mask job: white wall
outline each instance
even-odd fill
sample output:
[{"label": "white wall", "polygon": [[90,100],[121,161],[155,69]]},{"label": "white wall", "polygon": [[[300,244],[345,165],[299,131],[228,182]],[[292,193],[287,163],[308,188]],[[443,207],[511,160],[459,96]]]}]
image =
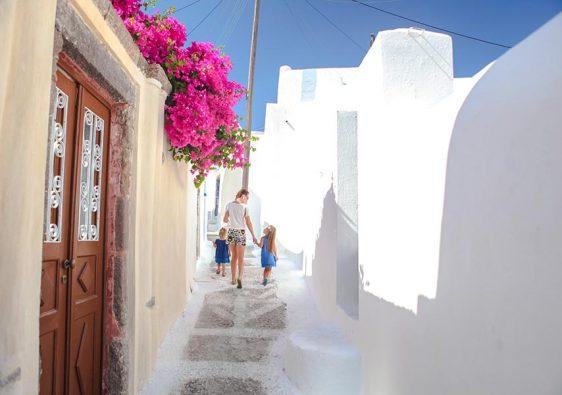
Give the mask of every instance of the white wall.
[{"label": "white wall", "polygon": [[[351,84],[355,77],[355,69],[339,69],[291,70],[287,65],[280,68],[278,99],[277,104],[268,104],[266,113],[265,132],[260,142],[259,153],[252,162],[252,187],[261,199],[261,221],[276,225],[278,232],[278,240],[289,251],[296,254],[304,253],[306,261],[311,262],[321,219],[323,199],[332,184],[332,180],[336,167],[336,140],[337,112],[338,108],[355,109]],[[303,96],[303,75],[306,73],[314,76],[315,82],[309,88],[308,96]]]},{"label": "white wall", "polygon": [[[446,35],[407,29],[380,32],[359,68],[345,69],[292,70],[287,65],[280,68],[278,102],[267,106],[265,134],[260,149],[264,159],[254,165],[258,181],[255,187],[262,198],[262,220],[278,225],[280,241],[292,251],[304,253],[306,273],[314,277],[315,269],[327,270],[328,264],[315,258],[324,201],[330,188],[338,195],[337,137],[338,111],[357,111],[357,152],[359,196],[352,197],[359,202],[359,228],[366,230],[359,235],[362,284],[366,290],[415,312],[419,294],[435,297],[438,260],[440,229],[448,145],[455,115],[475,80],[453,80],[451,39]],[[371,249],[374,242],[379,246],[376,250]]]},{"label": "white wall", "polygon": [[[325,318],[336,323],[361,351],[365,394],[561,394],[562,316],[558,313],[562,299],[562,230],[562,154],[562,14],[556,19],[471,79],[452,79],[450,38],[444,36],[403,30],[381,33],[354,76],[356,101],[319,106],[320,96],[303,102],[298,70],[281,69],[279,103],[268,105],[263,151],[265,160],[259,163],[259,173],[273,175],[276,184],[263,182],[262,216],[280,221],[280,237],[285,236],[295,247],[311,252],[312,274],[310,282],[316,303]],[[363,287],[359,292],[359,320],[352,320],[338,304],[338,216],[335,132],[336,110],[355,110],[358,114],[359,261]],[[274,184],[277,190],[294,191],[287,205],[266,192]],[[330,171],[327,181],[319,172]]]},{"label": "white wall", "polygon": [[434,297],[437,281],[440,230],[448,146],[455,116],[474,81],[453,80],[451,39],[447,35],[404,29],[379,33],[371,49],[360,66],[362,97],[359,108],[358,153],[359,181],[359,256],[364,290],[397,305],[416,312],[418,296]]},{"label": "white wall", "polygon": [[454,127],[447,168],[446,194],[442,228],[438,289],[435,301],[421,298],[418,314],[414,315],[366,292],[360,295],[361,336],[366,394],[562,394],[561,362],[562,348],[562,317],[559,313],[562,299],[562,257],[560,221],[562,217],[562,115],[559,110],[562,97],[562,14],[556,19],[503,56],[483,75],[462,106]]}]

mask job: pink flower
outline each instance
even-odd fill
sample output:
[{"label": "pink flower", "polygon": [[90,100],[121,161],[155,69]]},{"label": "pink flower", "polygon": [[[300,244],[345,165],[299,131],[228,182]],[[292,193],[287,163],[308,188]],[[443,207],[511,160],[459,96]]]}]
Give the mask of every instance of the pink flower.
[{"label": "pink flower", "polygon": [[136,15],[140,11],[141,5],[140,0],[113,0],[112,2],[114,7],[117,12],[123,19],[132,16]]},{"label": "pink flower", "polygon": [[245,146],[249,140],[239,126],[234,107],[245,94],[245,88],[227,77],[233,65],[228,56],[222,54],[212,43],[194,42],[187,48],[183,47],[187,38],[185,27],[174,18],[160,15],[148,15],[141,11],[141,0],[113,0],[113,4],[147,61],[161,65],[172,83],[173,89],[166,108],[166,118],[165,131],[173,148],[174,158],[191,163],[197,186],[203,181],[210,169],[218,167],[234,168],[244,166],[247,162],[245,155]]}]

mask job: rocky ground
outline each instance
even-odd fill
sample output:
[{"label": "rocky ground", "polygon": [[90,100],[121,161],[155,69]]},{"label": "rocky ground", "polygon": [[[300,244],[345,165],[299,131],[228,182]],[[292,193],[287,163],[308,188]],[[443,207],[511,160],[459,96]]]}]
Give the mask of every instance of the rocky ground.
[{"label": "rocky ground", "polygon": [[161,347],[153,376],[143,389],[142,394],[293,394],[298,392],[291,384],[283,372],[283,351],[290,331],[314,325],[317,315],[309,297],[301,272],[289,261],[281,260],[275,270],[272,283],[264,287],[261,283],[262,271],[257,258],[246,259],[246,269],[243,290],[230,285],[229,276],[225,278],[216,275],[210,259],[198,267],[197,289],[189,300],[186,310],[171,329]]}]

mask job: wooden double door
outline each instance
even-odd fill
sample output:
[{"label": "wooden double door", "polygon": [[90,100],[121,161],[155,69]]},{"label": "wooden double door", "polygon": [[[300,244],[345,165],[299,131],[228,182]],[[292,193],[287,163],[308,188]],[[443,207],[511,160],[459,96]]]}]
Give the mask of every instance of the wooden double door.
[{"label": "wooden double door", "polygon": [[60,67],[57,72],[56,95],[53,105],[47,162],[43,255],[41,276],[40,319],[40,394],[100,394],[101,388],[102,315],[103,310],[105,194],[106,190],[110,111],[100,100]]}]

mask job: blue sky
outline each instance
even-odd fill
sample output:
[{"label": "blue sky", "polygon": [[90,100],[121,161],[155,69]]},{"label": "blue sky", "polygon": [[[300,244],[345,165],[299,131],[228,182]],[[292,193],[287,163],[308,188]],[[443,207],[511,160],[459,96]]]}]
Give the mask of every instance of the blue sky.
[{"label": "blue sky", "polygon": [[[303,0],[262,0],[256,66],[253,119],[253,130],[263,130],[266,103],[276,101],[279,66],[286,65],[296,68],[353,67],[360,63],[369,45],[370,33],[394,28],[416,26],[413,23],[380,13],[347,0],[308,0],[366,50],[362,50],[332,26]],[[562,10],[562,0],[363,0],[377,7],[450,30],[511,46],[516,44]],[[222,46],[233,62],[232,78],[246,85],[248,76],[248,64],[253,6],[254,0],[224,0],[215,10],[187,39],[197,41],[210,41]],[[506,49],[453,36],[455,76],[460,77],[472,76],[487,64],[502,55]],[[185,24],[189,33],[220,0],[201,0],[197,3],[176,13],[176,17]],[[159,0],[157,8],[162,9],[172,6],[179,8],[196,0]],[[244,116],[245,105],[242,101],[236,109],[240,116]]]}]

